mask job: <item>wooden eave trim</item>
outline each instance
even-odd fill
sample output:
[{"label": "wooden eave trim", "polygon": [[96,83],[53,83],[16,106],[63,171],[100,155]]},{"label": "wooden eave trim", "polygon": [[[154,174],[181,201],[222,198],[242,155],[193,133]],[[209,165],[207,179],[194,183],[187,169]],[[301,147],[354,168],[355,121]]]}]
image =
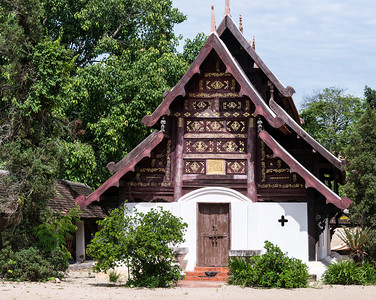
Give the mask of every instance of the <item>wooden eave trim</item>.
[{"label": "wooden eave trim", "polygon": [[196,58],[191,67],[174,88],[166,97],[163,101],[153,113],[152,115],[145,116],[142,120],[143,123],[148,126],[153,126],[162,115],[170,115],[169,107],[178,95],[185,96],[185,86],[192,77],[195,74],[200,72],[200,67],[202,63],[213,49],[214,49],[220,58],[226,66],[226,72],[231,73],[240,86],[241,86],[240,95],[246,95],[256,106],[255,115],[262,115],[267,120],[269,124],[275,128],[279,128],[283,126],[283,121],[276,116],[274,112],[270,109],[254,87],[233,57],[223,42],[216,33],[212,33],[204,46]]},{"label": "wooden eave trim", "polygon": [[296,134],[302,138],[315,150],[319,153],[326,159],[334,166],[342,172],[345,162],[338,159],[324,147],[313,138],[300,126],[296,123],[294,119],[292,119],[290,115],[273,100],[272,99],[269,103],[270,108],[282,119],[284,123],[288,125]]},{"label": "wooden eave trim", "polygon": [[288,152],[270,135],[264,130],[261,130],[259,133],[260,138],[264,141],[267,146],[273,151],[273,156],[281,158],[290,168],[290,172],[295,172],[301,176],[305,181],[305,187],[307,188],[311,187],[314,188],[326,198],[326,203],[332,203],[337,207],[342,210],[348,208],[352,202],[349,198],[345,197],[341,198],[330,189],[318,179],[302,165]]},{"label": "wooden eave trim", "polygon": [[117,163],[111,162],[106,165],[106,167],[110,172],[114,173],[118,171],[127,164],[129,163],[129,160],[137,159],[137,156],[141,154],[142,149],[147,148],[149,144],[153,143],[153,142],[160,132],[157,130],[155,130],[146,138],[122,159]]},{"label": "wooden eave trim", "polygon": [[228,28],[240,44],[255,62],[268,78],[274,85],[282,96],[287,98],[291,107],[296,120],[300,123],[300,119],[299,114],[293,101],[292,96],[295,92],[294,88],[290,86],[285,87],[266,65],[248,42],[244,36],[240,31],[230,16],[226,15],[219,26],[217,30],[219,36],[222,35],[226,28]]},{"label": "wooden eave trim", "polygon": [[[164,137],[164,132],[158,131],[152,141],[143,148],[138,148],[137,154],[134,153],[135,157],[126,164],[122,166],[119,170],[106,181],[97,189],[92,193],[86,197],[83,195],[78,196],[74,201],[81,207],[85,207],[91,203],[95,201],[100,201],[100,196],[111,187],[119,187],[120,180],[127,172],[134,171],[136,164],[146,157],[150,157],[152,150],[162,141]],[[126,157],[130,154],[129,153]]]}]

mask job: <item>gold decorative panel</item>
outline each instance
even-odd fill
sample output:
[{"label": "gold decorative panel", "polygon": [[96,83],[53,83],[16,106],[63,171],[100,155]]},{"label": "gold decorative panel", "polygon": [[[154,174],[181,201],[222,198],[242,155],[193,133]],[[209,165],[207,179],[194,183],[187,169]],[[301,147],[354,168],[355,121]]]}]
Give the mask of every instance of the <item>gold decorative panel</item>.
[{"label": "gold decorative panel", "polygon": [[245,145],[244,141],[228,140],[229,141],[223,140],[221,141],[217,141],[216,149],[218,153],[231,153],[236,152],[241,153],[245,152]]},{"label": "gold decorative panel", "polygon": [[226,175],[226,161],[224,160],[213,160],[210,159],[206,160],[206,174],[209,175]]},{"label": "gold decorative panel", "polygon": [[205,174],[205,161],[201,160],[193,161],[185,161],[185,173],[188,174]]},{"label": "gold decorative panel", "polygon": [[245,132],[246,130],[246,121],[244,120],[236,120],[232,121],[227,121],[227,131],[230,132]]},{"label": "gold decorative panel", "polygon": [[260,182],[257,186],[262,189],[300,189],[304,188],[303,179],[295,173],[290,173],[290,168],[279,158],[274,156],[272,150],[267,147],[263,141],[260,141],[260,157],[259,155],[260,163]]},{"label": "gold decorative panel", "polygon": [[212,109],[212,102],[210,101],[192,101],[191,105],[193,110],[199,110]]},{"label": "gold decorative panel", "polygon": [[189,93],[189,97],[194,98],[209,98],[207,99],[214,98],[241,98],[242,96],[238,93]]},{"label": "gold decorative panel", "polygon": [[227,160],[227,174],[246,174],[246,161],[233,160],[229,160],[228,162]]},{"label": "gold decorative panel", "polygon": [[187,120],[186,127],[186,132],[204,132],[205,128],[204,123],[204,121],[200,121],[196,120],[192,121],[191,120]]},{"label": "gold decorative panel", "polygon": [[206,131],[209,132],[215,132],[222,131],[223,129],[223,127],[224,121],[209,121],[207,122]]}]

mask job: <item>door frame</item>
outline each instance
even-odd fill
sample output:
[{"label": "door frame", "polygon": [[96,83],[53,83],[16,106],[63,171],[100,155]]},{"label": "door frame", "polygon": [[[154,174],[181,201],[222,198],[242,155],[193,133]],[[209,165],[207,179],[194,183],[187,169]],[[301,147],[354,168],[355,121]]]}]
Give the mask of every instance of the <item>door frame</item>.
[{"label": "door frame", "polygon": [[[231,202],[196,202],[196,262],[196,266],[198,266],[200,251],[199,252],[200,238],[201,234],[199,231],[200,229],[198,225],[199,221],[199,205],[201,204],[212,205],[223,204],[227,204],[228,206],[228,251],[232,250],[231,249],[231,239],[232,235],[231,232],[232,228],[231,223]],[[228,252],[227,255],[228,257]]]}]

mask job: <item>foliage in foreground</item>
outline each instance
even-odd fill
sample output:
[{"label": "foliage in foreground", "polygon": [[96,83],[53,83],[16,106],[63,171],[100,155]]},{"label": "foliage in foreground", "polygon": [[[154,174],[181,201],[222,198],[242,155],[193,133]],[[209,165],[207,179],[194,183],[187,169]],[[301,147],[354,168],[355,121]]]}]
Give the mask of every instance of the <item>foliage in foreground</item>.
[{"label": "foliage in foreground", "polygon": [[32,232],[35,232],[36,240],[32,242],[35,245],[29,246],[31,241],[16,242],[15,239],[23,239],[19,231],[12,233],[8,232],[12,237],[7,239],[7,246],[0,251],[0,277],[10,280],[25,281],[44,281],[53,278],[62,278],[69,265],[68,260],[72,258],[66,247],[66,240],[77,228],[72,221],[77,219],[78,210],[73,209],[67,215],[52,214],[45,216],[43,223],[33,228]]},{"label": "foliage in foreground", "polygon": [[290,258],[281,251],[279,247],[266,240],[264,248],[268,251],[261,256],[257,255],[251,257],[247,259],[237,257],[229,259],[229,269],[232,274],[229,279],[229,284],[251,287],[282,288],[293,288],[306,287],[308,284],[309,273],[308,275],[308,267],[298,259]]},{"label": "foliage in foreground", "polygon": [[148,213],[143,213],[135,211],[134,214],[125,213],[125,208],[114,209],[109,216],[104,220],[97,222],[103,228],[97,233],[92,241],[88,246],[88,253],[99,262],[94,267],[95,271],[105,271],[126,264],[130,267],[131,275],[127,283],[128,286],[147,287],[165,287],[177,282],[180,277],[180,267],[174,263],[174,252],[171,248],[183,242],[187,224],[182,222],[182,219],[174,216],[168,211],[151,209]]},{"label": "foliage in foreground", "polygon": [[328,266],[326,271],[323,276],[324,283],[329,284],[354,285],[376,285],[376,271],[375,267],[371,264],[367,263],[361,264],[363,265],[358,264],[352,260],[343,260]]},{"label": "foliage in foreground", "polygon": [[358,263],[362,263],[367,253],[365,249],[371,237],[372,233],[371,229],[367,227],[362,229],[358,227],[354,228],[347,228],[343,227],[343,232],[339,232],[339,237],[350,249],[350,255],[353,260]]},{"label": "foliage in foreground", "polygon": [[63,252],[57,249],[50,254],[50,256],[46,256],[42,251],[35,247],[30,247],[17,252],[12,251],[10,247],[8,247],[1,250],[0,255],[0,272],[3,278],[8,280],[25,281],[43,281],[52,278],[62,278],[64,274],[63,272],[67,267],[63,270],[60,268],[66,260],[62,259]]}]

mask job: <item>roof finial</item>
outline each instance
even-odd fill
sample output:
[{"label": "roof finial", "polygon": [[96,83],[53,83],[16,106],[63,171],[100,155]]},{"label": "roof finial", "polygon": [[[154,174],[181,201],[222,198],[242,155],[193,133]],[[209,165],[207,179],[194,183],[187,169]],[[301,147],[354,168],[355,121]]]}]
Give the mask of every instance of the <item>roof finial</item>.
[{"label": "roof finial", "polygon": [[252,46],[253,50],[255,50],[255,35],[253,35],[253,39]]},{"label": "roof finial", "polygon": [[225,0],[225,10],[224,15],[229,15],[230,17],[230,9],[229,0]]},{"label": "roof finial", "polygon": [[214,32],[216,32],[215,19],[214,10],[214,6],[212,3],[211,10],[211,33]]},{"label": "roof finial", "polygon": [[242,34],[243,32],[243,30],[242,17],[243,16],[239,15],[239,29],[241,32]]}]

